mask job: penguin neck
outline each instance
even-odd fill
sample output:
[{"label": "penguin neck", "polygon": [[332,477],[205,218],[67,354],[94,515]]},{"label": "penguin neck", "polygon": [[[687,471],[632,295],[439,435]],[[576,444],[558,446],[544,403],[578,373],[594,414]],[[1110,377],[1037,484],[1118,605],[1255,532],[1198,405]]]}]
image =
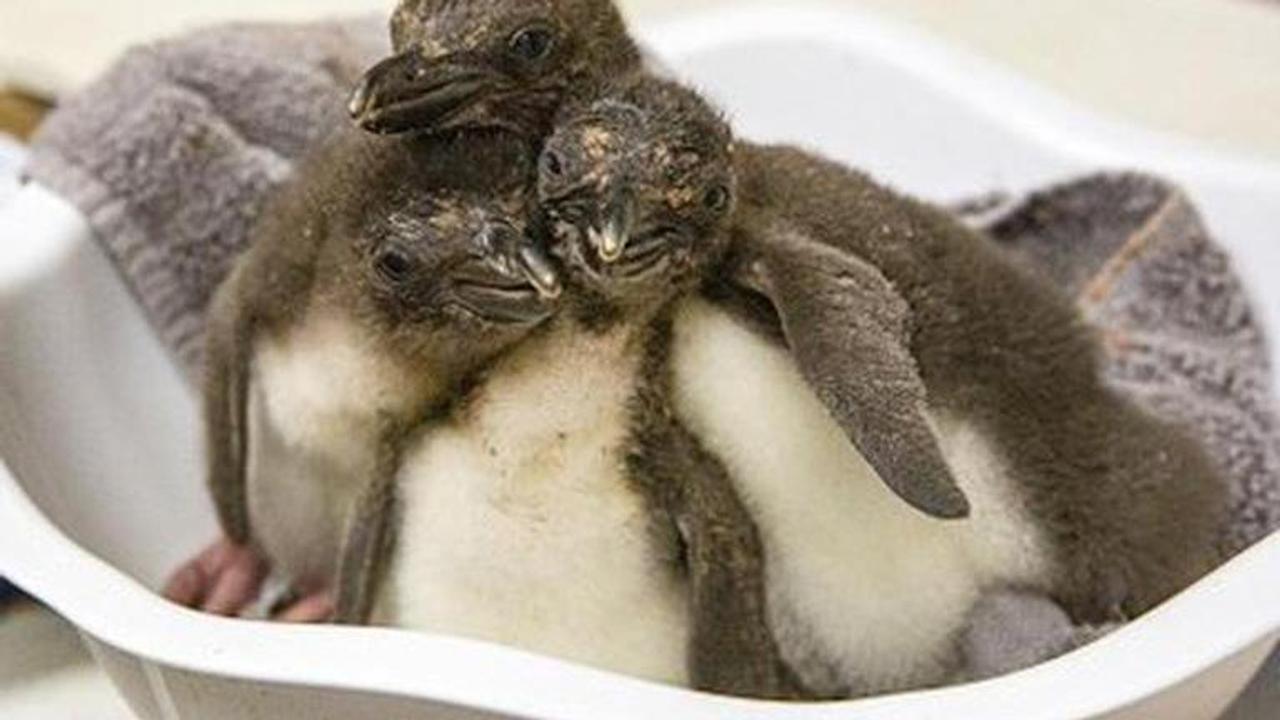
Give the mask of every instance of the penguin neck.
[{"label": "penguin neck", "polygon": [[586,327],[564,315],[495,364],[459,411],[464,422],[477,422],[489,430],[488,436],[501,436],[512,445],[535,447],[581,433],[589,433],[616,423],[637,388],[643,357],[643,328],[627,323],[598,331]]}]

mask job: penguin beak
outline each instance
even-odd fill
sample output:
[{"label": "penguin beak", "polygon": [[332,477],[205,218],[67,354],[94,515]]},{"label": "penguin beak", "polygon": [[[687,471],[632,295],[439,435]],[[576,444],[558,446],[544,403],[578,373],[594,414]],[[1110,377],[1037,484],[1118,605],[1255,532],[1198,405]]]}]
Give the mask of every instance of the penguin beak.
[{"label": "penguin beak", "polygon": [[616,263],[624,255],[634,226],[635,204],[629,193],[619,191],[606,206],[600,225],[589,228],[587,234],[588,240],[594,248],[602,261],[608,264]]},{"label": "penguin beak", "polygon": [[519,262],[526,278],[535,288],[544,300],[554,300],[560,297],[563,291],[563,287],[557,269],[550,259],[540,248],[531,244],[524,244],[519,251]]},{"label": "penguin beak", "polygon": [[485,228],[479,237],[484,256],[490,266],[502,275],[521,278],[534,288],[544,301],[554,301],[563,293],[563,287],[557,267],[542,246],[505,223],[494,223]]},{"label": "penguin beak", "polygon": [[366,130],[382,134],[395,134],[411,130],[437,127],[458,111],[471,106],[497,86],[496,77],[493,73],[459,63],[453,58],[427,58],[419,49],[413,48],[378,63],[364,75],[349,101],[348,111],[357,124]]}]

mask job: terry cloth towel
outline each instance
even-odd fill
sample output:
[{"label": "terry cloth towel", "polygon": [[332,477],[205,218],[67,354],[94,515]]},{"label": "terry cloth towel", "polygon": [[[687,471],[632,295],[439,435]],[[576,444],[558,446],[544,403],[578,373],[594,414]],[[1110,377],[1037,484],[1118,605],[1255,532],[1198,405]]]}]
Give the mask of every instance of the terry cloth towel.
[{"label": "terry cloth towel", "polygon": [[245,245],[248,231],[269,191],[288,177],[294,163],[316,139],[346,117],[344,100],[364,70],[388,51],[385,18],[371,17],[359,20],[305,24],[241,24],[222,26],[129,51],[103,78],[61,104],[36,134],[26,174],[80,207],[166,345],[192,377],[200,368],[205,313],[210,297]]},{"label": "terry cloth towel", "polygon": [[990,227],[991,233],[1028,266],[1043,272],[1077,299],[1087,318],[1104,332],[1105,372],[1111,385],[1159,417],[1175,419],[1202,441],[1233,489],[1231,519],[1219,542],[1224,556],[1234,555],[1280,527],[1280,440],[1268,346],[1261,324],[1227,255],[1212,241],[1189,198],[1174,186],[1137,174],[1093,177],[1040,193]]},{"label": "terry cloth towel", "polygon": [[[63,195],[82,210],[159,333],[192,377],[199,371],[203,322],[209,297],[245,244],[248,230],[269,191],[287,178],[296,159],[334,122],[342,122],[343,98],[358,73],[385,51],[383,20],[375,18],[342,24],[242,25],[218,28],[133,51],[103,79],[59,108],[35,139],[29,176]],[[988,228],[1017,260],[1078,298],[1085,312],[1107,339],[1106,374],[1114,386],[1165,417],[1177,417],[1202,438],[1233,486],[1234,510],[1221,542],[1227,555],[1274,530],[1280,517],[1280,454],[1264,338],[1241,285],[1184,195],[1159,180],[1131,175],[1086,178],[1035,195]],[[1012,591],[992,596],[975,610],[971,633],[964,640],[974,678],[1023,667],[1085,642],[1109,628],[1073,628],[1052,602]]]}]

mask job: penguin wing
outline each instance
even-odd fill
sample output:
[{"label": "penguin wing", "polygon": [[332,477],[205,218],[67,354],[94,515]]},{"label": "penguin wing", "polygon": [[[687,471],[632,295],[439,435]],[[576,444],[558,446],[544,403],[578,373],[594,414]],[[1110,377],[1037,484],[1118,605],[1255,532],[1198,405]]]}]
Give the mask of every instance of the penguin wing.
[{"label": "penguin wing", "polygon": [[955,481],[927,417],[927,393],[916,362],[908,347],[910,307],[876,266],[789,228],[774,227],[742,234],[729,281],[769,300],[781,323],[783,336],[807,382],[882,480],[907,503],[931,516],[950,519],[968,516],[969,502]]},{"label": "penguin wing", "polygon": [[380,422],[378,450],[374,473],[349,510],[338,560],[336,597],[334,621],[339,624],[360,625],[369,624],[391,562],[397,539],[397,523],[402,507],[396,483],[404,442],[408,435],[408,429],[385,417]]},{"label": "penguin wing", "polygon": [[214,296],[206,336],[203,395],[208,465],[207,481],[223,532],[236,544],[247,544],[251,534],[247,495],[247,485],[249,357],[252,329],[237,292],[244,274],[238,267]]}]

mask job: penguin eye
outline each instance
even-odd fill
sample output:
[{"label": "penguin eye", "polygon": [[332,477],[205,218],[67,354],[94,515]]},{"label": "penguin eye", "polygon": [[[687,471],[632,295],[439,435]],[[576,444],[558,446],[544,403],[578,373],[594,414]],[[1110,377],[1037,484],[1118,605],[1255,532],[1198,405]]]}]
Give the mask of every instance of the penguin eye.
[{"label": "penguin eye", "polygon": [[718,185],[709,190],[704,197],[704,204],[707,209],[717,214],[725,212],[728,208],[731,198],[730,192],[726,186]]},{"label": "penguin eye", "polygon": [[549,55],[555,44],[555,38],[551,29],[540,24],[517,31],[511,38],[509,44],[510,51],[514,57],[524,62],[534,62],[544,59]]},{"label": "penguin eye", "polygon": [[412,259],[402,250],[395,248],[389,248],[380,252],[375,259],[374,264],[375,271],[385,280],[392,283],[401,283],[408,279],[413,269],[414,264]]},{"label": "penguin eye", "polygon": [[558,153],[549,149],[543,154],[543,168],[546,173],[551,176],[557,178],[563,177],[565,164],[562,156]]}]

